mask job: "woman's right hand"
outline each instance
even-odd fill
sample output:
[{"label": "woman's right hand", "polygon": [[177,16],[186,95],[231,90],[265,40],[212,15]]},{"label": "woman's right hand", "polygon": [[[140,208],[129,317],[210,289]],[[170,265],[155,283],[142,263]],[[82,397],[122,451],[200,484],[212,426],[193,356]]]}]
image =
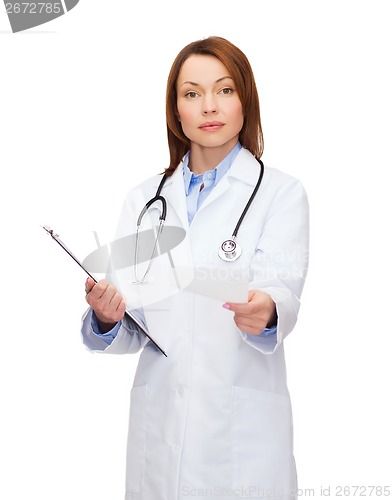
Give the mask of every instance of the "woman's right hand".
[{"label": "woman's right hand", "polygon": [[102,333],[105,333],[109,331],[123,318],[126,307],[126,303],[124,297],[119,293],[115,287],[105,280],[101,280],[96,284],[92,278],[88,277],[85,285],[86,299],[87,303],[91,306],[95,313]]}]

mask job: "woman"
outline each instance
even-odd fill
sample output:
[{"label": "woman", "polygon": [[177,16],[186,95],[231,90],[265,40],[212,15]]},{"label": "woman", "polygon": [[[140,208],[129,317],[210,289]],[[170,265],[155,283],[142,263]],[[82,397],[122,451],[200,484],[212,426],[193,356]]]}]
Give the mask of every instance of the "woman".
[{"label": "woman", "polygon": [[[295,325],[307,268],[308,236],[308,208],[306,195],[299,181],[277,170],[263,166],[259,161],[263,147],[258,98],[252,70],[246,57],[238,48],[223,38],[211,37],[189,44],[179,53],[172,66],[167,85],[167,122],[170,162],[161,192],[167,203],[166,228],[183,228],[185,234],[173,244],[168,231],[166,249],[160,248],[149,269],[147,257],[135,266],[122,267],[114,265],[107,279],[96,284],[89,278],[86,283],[86,298],[90,308],[84,317],[83,330],[84,341],[89,350],[108,353],[130,353],[142,350],[131,396],[127,460],[126,499],[151,500],[175,500],[195,496],[291,499],[295,497],[296,475],[293,455],[291,407],[286,381],[283,341]],[[134,189],[126,199],[117,234],[120,239],[135,231],[138,217],[145,203],[155,196],[163,175],[157,175]],[[228,239],[261,176],[262,181],[238,230],[238,239],[243,251],[237,260],[222,260],[217,253],[223,241]],[[164,348],[169,357],[164,356],[124,313],[126,302],[147,326],[150,335]],[[225,299],[238,276],[248,279],[248,301],[230,302]],[[161,202],[155,202],[144,216],[143,231],[157,226]],[[222,297],[212,291],[218,276],[227,285]],[[137,251],[142,250],[140,239]]]}]

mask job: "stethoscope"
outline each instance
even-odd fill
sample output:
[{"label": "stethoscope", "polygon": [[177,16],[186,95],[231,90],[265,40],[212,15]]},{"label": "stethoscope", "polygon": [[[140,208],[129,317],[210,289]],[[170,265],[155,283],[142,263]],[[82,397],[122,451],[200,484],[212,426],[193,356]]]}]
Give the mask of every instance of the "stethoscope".
[{"label": "stethoscope", "polygon": [[[167,212],[167,204],[166,200],[161,194],[162,189],[168,176],[164,174],[157,189],[155,196],[148,201],[141,211],[137,220],[137,224],[134,259],[134,267],[135,283],[146,283],[146,278],[150,270],[158,244],[159,238],[163,229]],[[151,255],[146,271],[141,279],[138,278],[137,262],[139,241],[139,230],[141,226],[144,215],[155,202],[160,202],[162,207],[153,249]],[[264,165],[262,161],[256,158],[260,165],[260,171],[258,180],[248,201],[239,218],[231,237],[223,242],[220,246],[218,252],[219,257],[224,261],[229,262],[233,262],[239,258],[242,253],[242,249],[236,240],[237,234],[245,216],[249,209],[259,189],[264,173]]]}]

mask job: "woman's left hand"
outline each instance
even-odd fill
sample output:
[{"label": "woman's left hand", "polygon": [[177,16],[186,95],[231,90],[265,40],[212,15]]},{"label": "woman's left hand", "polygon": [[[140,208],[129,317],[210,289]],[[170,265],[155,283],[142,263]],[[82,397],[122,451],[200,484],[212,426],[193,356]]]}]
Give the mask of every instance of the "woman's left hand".
[{"label": "woman's left hand", "polygon": [[250,290],[248,294],[248,303],[234,303],[228,302],[222,305],[223,307],[234,312],[234,320],[238,328],[252,335],[259,335],[264,328],[276,325],[277,317],[275,304],[271,297],[267,293],[257,290]]}]

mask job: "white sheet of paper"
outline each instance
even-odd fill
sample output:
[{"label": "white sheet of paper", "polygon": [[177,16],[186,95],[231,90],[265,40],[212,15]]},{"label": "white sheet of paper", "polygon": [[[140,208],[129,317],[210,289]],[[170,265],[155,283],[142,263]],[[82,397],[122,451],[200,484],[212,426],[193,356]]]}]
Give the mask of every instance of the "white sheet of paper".
[{"label": "white sheet of paper", "polygon": [[248,277],[242,272],[233,269],[226,273],[224,269],[195,268],[192,281],[183,289],[225,302],[229,302],[244,303],[248,302]]}]

